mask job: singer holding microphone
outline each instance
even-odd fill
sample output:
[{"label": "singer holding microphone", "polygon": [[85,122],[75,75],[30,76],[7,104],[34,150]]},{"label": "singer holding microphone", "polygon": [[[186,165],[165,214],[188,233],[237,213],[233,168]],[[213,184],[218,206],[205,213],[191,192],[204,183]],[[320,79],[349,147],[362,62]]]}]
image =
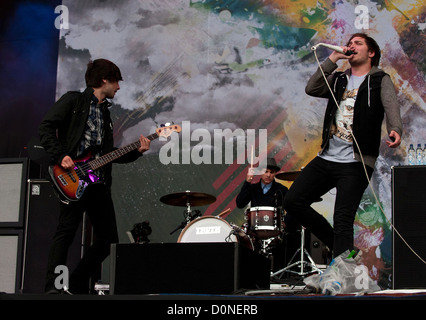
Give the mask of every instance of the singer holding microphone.
[{"label": "singer holding microphone", "polygon": [[[323,125],[321,149],[316,157],[305,167],[287,192],[284,202],[284,209],[308,230],[314,234],[332,250],[334,258],[346,250],[354,250],[354,222],[356,213],[364,192],[373,173],[381,142],[381,128],[385,114],[388,137],[385,142],[388,147],[395,148],[400,145],[403,128],[395,88],[389,75],[378,67],[381,55],[379,47],[375,40],[363,33],[356,33],[351,36],[346,46],[341,47],[319,44],[334,50],[308,81],[305,91],[310,96],[328,99]],[[332,227],[327,219],[311,207],[311,203],[336,187],[336,195]],[[343,72],[336,72],[338,60],[348,60],[351,67]],[[320,70],[323,70],[326,80]]]}]

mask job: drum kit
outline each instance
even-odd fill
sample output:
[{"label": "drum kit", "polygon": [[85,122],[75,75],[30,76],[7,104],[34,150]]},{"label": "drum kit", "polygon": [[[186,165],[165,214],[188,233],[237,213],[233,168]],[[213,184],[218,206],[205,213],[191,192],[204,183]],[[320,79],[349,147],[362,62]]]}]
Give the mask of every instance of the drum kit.
[{"label": "drum kit", "polygon": [[[230,208],[215,216],[202,216],[201,212],[192,208],[207,205],[216,202],[216,197],[210,194],[188,191],[169,194],[161,197],[160,201],[167,205],[185,207],[184,213],[185,219],[170,234],[182,229],[177,241],[179,243],[227,242],[235,242],[268,258],[272,258],[270,250],[274,243],[280,242],[285,234],[285,215],[284,210],[280,207],[260,206],[247,208],[244,213],[244,217],[245,221],[241,227],[229,222],[221,217],[230,212]],[[300,173],[300,171],[287,172],[277,173],[276,178],[281,180],[294,181]],[[287,270],[291,273],[290,266],[279,272],[274,273],[273,277]],[[301,259],[303,260],[302,253],[308,254],[305,249],[301,246]],[[305,263],[302,262],[302,271]],[[302,239],[302,246],[305,244]]]},{"label": "drum kit", "polygon": [[186,207],[184,212],[185,220],[169,234],[172,234],[180,229],[182,229],[177,241],[181,243],[188,242],[240,242],[253,250],[251,242],[245,235],[243,230],[221,218],[225,214],[231,211],[228,209],[216,216],[201,216],[200,210],[193,210],[193,207],[207,205],[216,201],[215,197],[209,194],[197,192],[192,192],[188,190],[184,192],[175,193],[166,195],[160,198],[160,201],[169,205]]}]

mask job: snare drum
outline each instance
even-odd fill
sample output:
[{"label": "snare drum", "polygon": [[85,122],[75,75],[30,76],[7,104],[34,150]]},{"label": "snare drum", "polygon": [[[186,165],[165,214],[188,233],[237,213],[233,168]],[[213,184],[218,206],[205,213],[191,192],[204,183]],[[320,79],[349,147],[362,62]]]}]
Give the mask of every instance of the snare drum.
[{"label": "snare drum", "polygon": [[282,219],[280,210],[274,207],[261,206],[259,207],[253,207],[246,210],[245,217],[248,223],[248,228],[249,232],[254,234],[257,238],[269,238],[277,236],[282,232]]},{"label": "snare drum", "polygon": [[250,239],[241,229],[237,230],[226,221],[220,218],[212,216],[204,216],[196,219],[189,223],[182,231],[177,241],[179,243],[192,243],[215,242],[238,242],[252,250],[254,249]]}]

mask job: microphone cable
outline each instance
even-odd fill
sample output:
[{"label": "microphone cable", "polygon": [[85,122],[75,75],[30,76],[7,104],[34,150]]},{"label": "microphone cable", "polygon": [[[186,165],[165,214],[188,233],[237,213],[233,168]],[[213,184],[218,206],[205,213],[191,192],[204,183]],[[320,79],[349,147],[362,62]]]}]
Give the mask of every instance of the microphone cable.
[{"label": "microphone cable", "polygon": [[[368,183],[373,194],[376,202],[384,216],[386,220],[399,237],[415,256],[417,256],[425,265],[426,262],[408,243],[387,217],[380,203],[372,185],[366,168],[365,161],[358,143],[354,134],[353,133],[352,129],[348,127],[348,129],[352,136],[353,140],[357,147],[359,151],[361,160]],[[341,108],[336,99],[332,89],[322,68],[316,53],[316,49],[315,45],[312,49],[316,60],[322,75],[328,88],[335,103],[338,109],[342,112]]]}]

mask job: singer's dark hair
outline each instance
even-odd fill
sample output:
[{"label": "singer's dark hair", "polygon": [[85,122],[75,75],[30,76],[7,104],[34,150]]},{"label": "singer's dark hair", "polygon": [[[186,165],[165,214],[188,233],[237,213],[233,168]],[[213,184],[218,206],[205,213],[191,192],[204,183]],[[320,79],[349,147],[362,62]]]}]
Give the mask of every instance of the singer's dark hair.
[{"label": "singer's dark hair", "polygon": [[106,59],[95,59],[97,60],[91,61],[87,64],[87,68],[85,76],[86,84],[89,87],[98,88],[102,86],[102,81],[107,80],[112,82],[119,81],[123,80],[120,70],[114,63]]},{"label": "singer's dark hair", "polygon": [[350,38],[347,43],[347,46],[354,37],[360,37],[364,39],[368,48],[370,52],[374,52],[375,53],[371,60],[371,65],[374,66],[378,66],[381,56],[381,51],[379,46],[375,40],[364,33],[354,33]]}]

